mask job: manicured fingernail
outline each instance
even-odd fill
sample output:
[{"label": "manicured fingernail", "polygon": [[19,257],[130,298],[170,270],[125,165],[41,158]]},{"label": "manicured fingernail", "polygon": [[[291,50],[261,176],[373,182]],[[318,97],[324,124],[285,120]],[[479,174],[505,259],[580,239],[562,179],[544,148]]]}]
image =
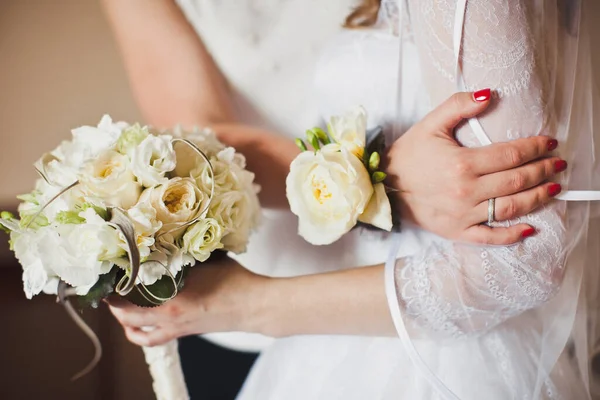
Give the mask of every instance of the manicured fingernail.
[{"label": "manicured fingernail", "polygon": [[522,238],[526,238],[532,236],[534,233],[535,235],[535,229],[530,227],[530,228],[525,229],[521,234]]},{"label": "manicured fingernail", "polygon": [[552,151],[556,149],[558,145],[558,141],[554,139],[550,139],[547,145],[547,147],[548,151]]},{"label": "manicured fingernail", "polygon": [[567,169],[568,163],[564,160],[559,160],[555,162],[554,167],[556,173],[565,171]]},{"label": "manicured fingernail", "polygon": [[562,188],[560,184],[553,184],[548,187],[548,194],[552,197],[553,197],[557,195],[561,192]]},{"label": "manicured fingernail", "polygon": [[491,96],[491,90],[488,88],[480,90],[479,90],[473,93],[473,99],[477,102],[483,102],[489,100]]}]

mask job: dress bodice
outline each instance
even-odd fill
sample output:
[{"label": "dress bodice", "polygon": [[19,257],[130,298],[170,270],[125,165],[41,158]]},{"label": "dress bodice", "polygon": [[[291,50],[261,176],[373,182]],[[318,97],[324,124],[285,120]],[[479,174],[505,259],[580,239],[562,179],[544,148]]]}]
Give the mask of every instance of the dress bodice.
[{"label": "dress bodice", "polygon": [[313,82],[313,71],[323,47],[329,40],[341,31],[344,18],[355,4],[355,0],[331,0],[324,2],[317,0],[177,0],[179,4],[233,89],[235,99],[241,120],[246,123],[271,129],[278,133],[293,137],[301,135],[305,129],[319,124],[319,114]]}]

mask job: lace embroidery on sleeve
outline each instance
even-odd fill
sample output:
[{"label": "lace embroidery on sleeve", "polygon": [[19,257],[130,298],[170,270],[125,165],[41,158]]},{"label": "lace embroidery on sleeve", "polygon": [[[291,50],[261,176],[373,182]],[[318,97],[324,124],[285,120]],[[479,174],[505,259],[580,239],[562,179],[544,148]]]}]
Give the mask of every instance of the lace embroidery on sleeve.
[{"label": "lace embroidery on sleeve", "polygon": [[[396,268],[396,284],[399,301],[407,318],[406,325],[411,334],[438,333],[443,336],[457,337],[484,332],[512,317],[542,304],[552,298],[561,285],[568,245],[564,221],[566,206],[562,203],[556,203],[512,223],[525,222],[536,228],[536,235],[517,245],[506,247],[476,247],[450,242],[439,242],[425,249],[418,255],[399,262]],[[535,34],[530,28],[530,21],[535,18],[526,1],[490,0],[468,0],[466,11],[461,62],[466,85],[474,89],[492,88],[501,99],[494,103],[494,109],[479,119],[490,139],[496,142],[539,134],[542,127],[548,127],[552,113],[549,106],[547,84],[549,79],[540,68],[541,63],[538,59],[544,50],[543,42],[534,38]],[[434,104],[438,104],[455,91],[452,39],[456,0],[408,0],[414,37],[419,49],[425,81]],[[466,147],[479,144],[466,124],[457,131],[457,137]]]}]

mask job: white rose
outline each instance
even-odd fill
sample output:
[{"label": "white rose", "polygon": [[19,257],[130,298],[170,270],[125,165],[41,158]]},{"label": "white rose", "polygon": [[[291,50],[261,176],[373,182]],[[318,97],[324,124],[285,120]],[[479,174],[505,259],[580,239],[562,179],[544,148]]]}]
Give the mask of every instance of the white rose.
[{"label": "white rose", "polygon": [[358,218],[364,211],[373,193],[373,186],[366,168],[358,158],[343,147],[338,151],[339,145],[331,144],[324,147],[317,153],[306,151],[302,153],[292,162],[286,182],[287,196],[292,212],[299,217],[299,234],[310,243],[317,245],[329,244],[335,241],[357,224]]},{"label": "white rose", "polygon": [[149,135],[137,146],[131,151],[131,168],[133,173],[145,187],[154,187],[161,184],[166,183],[168,179],[165,174],[175,168],[176,164],[176,155],[171,142],[172,136],[164,135],[159,136]]},{"label": "white rose", "polygon": [[[175,129],[174,135],[188,140],[194,144],[210,159],[214,158],[225,147],[216,137],[213,132],[207,129],[201,131],[197,130],[193,132],[184,132],[179,129]],[[178,142],[175,147],[177,158],[177,164],[174,171],[176,176],[183,177],[189,176],[191,171],[206,164],[204,158],[188,145],[184,143]]]},{"label": "white rose", "polygon": [[[257,194],[259,189],[254,183],[254,174],[241,168],[235,163],[227,163],[233,161],[227,158],[234,154],[224,149],[212,163],[215,174],[215,195],[210,207],[209,216],[217,220],[221,226],[225,229],[222,241],[226,250],[238,253],[245,252],[251,231],[258,225],[261,210]],[[206,166],[200,170],[195,171],[191,174],[196,177],[196,182],[203,192],[210,193],[210,173]]]},{"label": "white rose", "polygon": [[148,202],[140,202],[126,212],[133,224],[136,235],[136,242],[142,259],[147,258],[150,254],[150,250],[155,242],[154,235],[159,231],[162,226],[162,222],[158,221],[156,209]]},{"label": "white rose", "polygon": [[366,144],[366,131],[367,115],[365,109],[361,107],[357,107],[356,109],[342,116],[334,116],[330,118],[329,128],[329,132],[335,142],[339,144],[358,157],[362,158]]},{"label": "white rose", "polygon": [[174,228],[171,224],[178,223],[184,223],[189,221],[196,217],[200,211],[204,209],[209,199],[209,195],[201,192],[192,178],[174,178],[169,180],[166,184],[154,188],[146,189],[143,193],[140,202],[148,201],[156,211],[156,218],[163,223],[162,231]]},{"label": "white rose", "polygon": [[129,161],[128,157],[113,150],[108,150],[99,155],[96,159],[89,160],[82,168],[79,174],[79,181],[91,195],[100,198],[105,205],[124,208],[126,209],[134,205],[139,198],[141,190],[141,185],[136,181],[134,176],[129,168]]},{"label": "white rose", "polygon": [[[233,202],[230,206],[231,212],[228,217],[232,221],[233,226],[225,236],[221,240],[226,250],[237,254],[245,252],[246,250],[250,235],[254,228],[259,224],[261,208],[255,193],[243,192],[237,192],[241,195],[237,201]],[[221,205],[227,205],[227,198],[220,200]],[[216,209],[214,214],[216,217]]]},{"label": "white rose", "polygon": [[221,240],[224,231],[217,221],[211,218],[204,218],[197,222],[189,228],[187,230],[183,237],[183,249],[194,257],[197,261],[202,262],[206,261],[210,256],[213,251],[224,247],[220,240]]}]

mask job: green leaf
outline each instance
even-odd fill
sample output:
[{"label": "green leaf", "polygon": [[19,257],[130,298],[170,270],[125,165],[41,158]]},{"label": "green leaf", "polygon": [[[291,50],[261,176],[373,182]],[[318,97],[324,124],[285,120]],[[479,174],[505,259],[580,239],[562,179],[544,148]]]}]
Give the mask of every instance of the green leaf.
[{"label": "green leaf", "polygon": [[100,275],[99,279],[96,283],[85,296],[77,296],[74,302],[78,309],[82,310],[89,307],[98,308],[100,301],[113,293],[118,278],[123,277],[123,271],[116,266],[113,266],[111,270],[106,274]]},{"label": "green leaf", "polygon": [[60,224],[81,224],[85,222],[85,219],[79,216],[79,212],[77,211],[60,211],[56,216],[56,221]]},{"label": "green leaf", "polygon": [[[146,287],[151,293],[158,297],[167,298],[173,294],[174,287],[172,279],[167,275],[165,275],[155,283]],[[149,301],[139,292],[144,290],[137,285],[125,298],[137,306],[148,308],[156,307],[162,304],[155,304]],[[175,277],[175,280],[178,284],[177,290],[180,291],[183,287],[185,275],[187,274],[188,267],[184,267]],[[147,293],[143,292],[145,296],[149,297]]]},{"label": "green leaf", "polygon": [[109,219],[109,217],[107,209],[96,206],[90,203],[83,203],[80,207],[81,211],[84,211],[90,208],[93,208],[94,210],[102,219],[107,220]]},{"label": "green leaf", "polygon": [[33,193],[27,193],[29,194],[17,195],[16,198],[24,202],[32,203],[38,205],[39,205],[39,203],[35,194]]},{"label": "green leaf", "polygon": [[20,224],[21,228],[24,228],[29,225],[29,228],[36,229],[50,225],[48,220],[47,217],[42,214],[38,215],[33,222],[29,222],[33,220],[33,218],[35,214],[30,214],[32,215],[22,215],[21,217]]}]

